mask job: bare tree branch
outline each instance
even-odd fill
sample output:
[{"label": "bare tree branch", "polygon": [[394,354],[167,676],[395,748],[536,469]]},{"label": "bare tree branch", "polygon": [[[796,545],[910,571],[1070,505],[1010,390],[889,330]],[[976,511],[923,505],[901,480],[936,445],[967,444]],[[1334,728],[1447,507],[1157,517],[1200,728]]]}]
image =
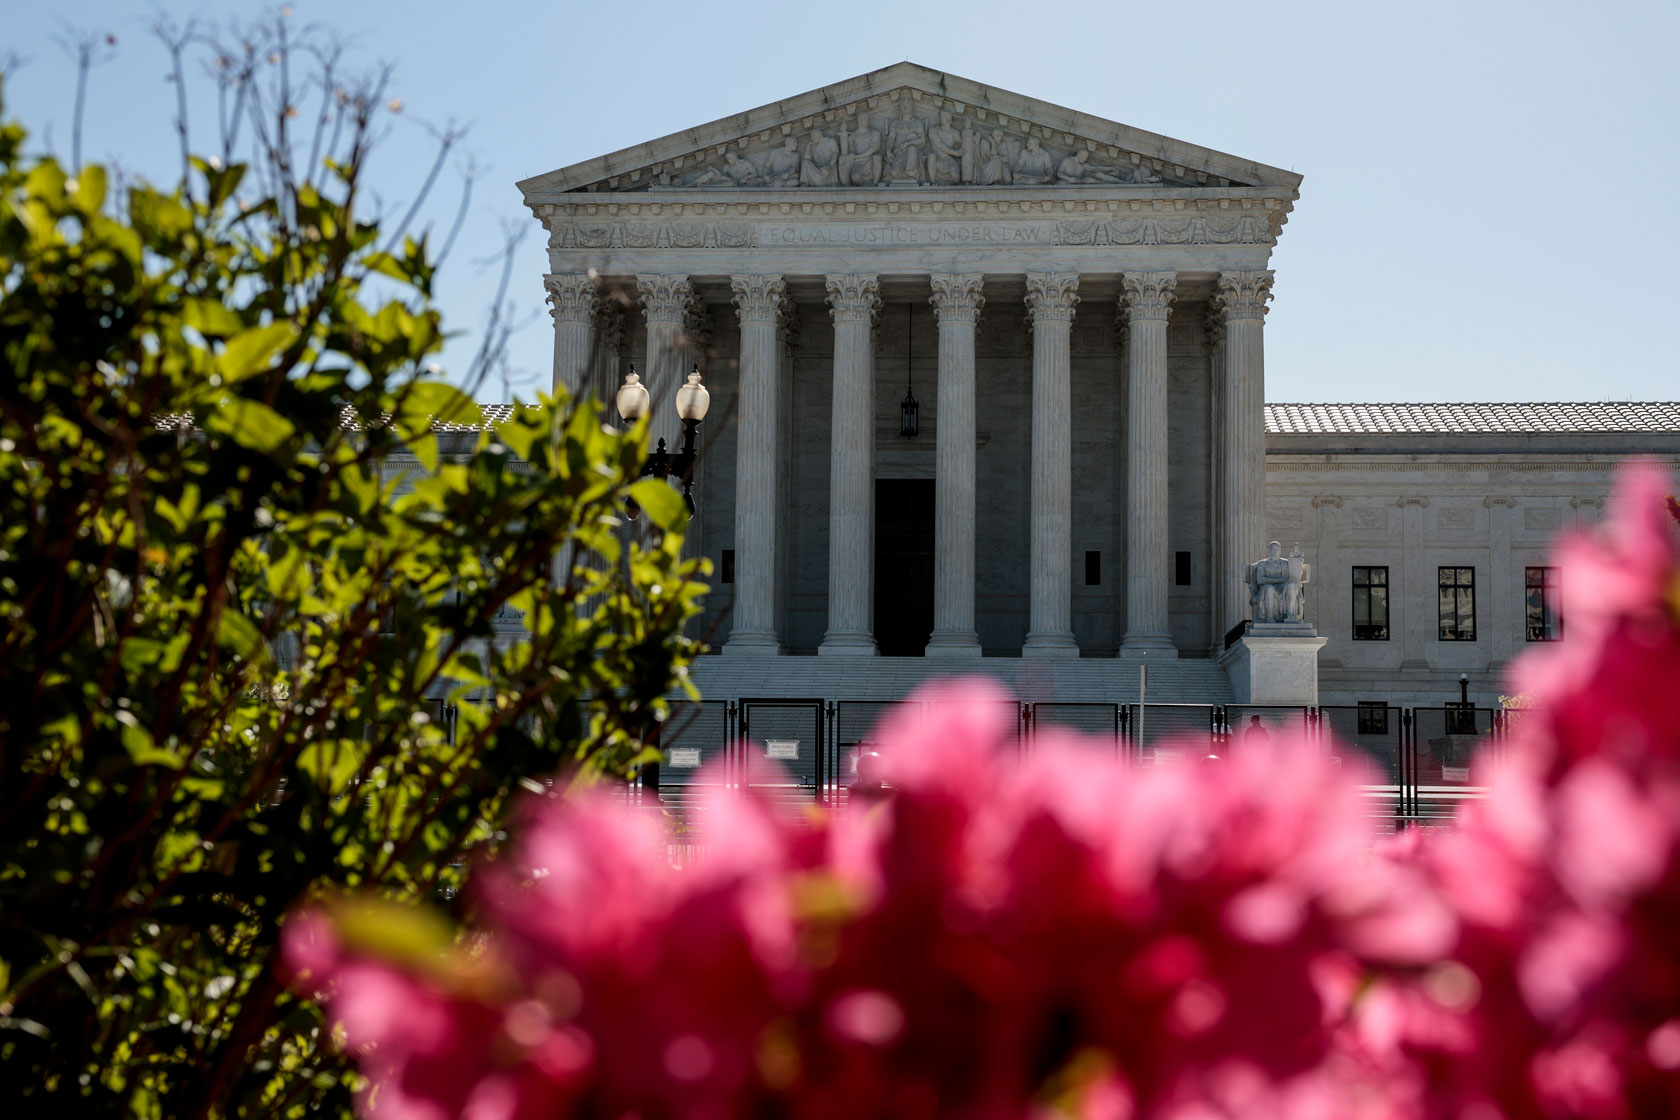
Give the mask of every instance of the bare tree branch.
[{"label": "bare tree branch", "polygon": [[111,60],[115,55],[116,37],[109,32],[75,31],[67,27],[57,40],[76,63],[77,77],[72,126],[72,174],[79,174],[82,163],[82,134],[88,77],[93,68]]}]

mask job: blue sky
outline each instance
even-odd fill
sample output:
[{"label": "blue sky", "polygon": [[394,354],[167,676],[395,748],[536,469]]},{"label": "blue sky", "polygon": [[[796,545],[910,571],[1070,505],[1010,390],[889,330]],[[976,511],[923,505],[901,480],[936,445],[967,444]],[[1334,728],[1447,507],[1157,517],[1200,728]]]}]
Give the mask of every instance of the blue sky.
[{"label": "blue sky", "polygon": [[[1004,3],[672,3],[389,0],[294,1],[293,21],[327,23],[349,37],[360,60],[396,62],[392,91],[405,102],[377,166],[387,205],[400,209],[431,161],[424,123],[471,122],[467,147],[482,169],[471,214],[438,295],[452,326],[470,332],[451,346],[445,365],[463,368],[497,275],[472,263],[495,253],[506,222],[530,224],[512,287],[526,323],[511,344],[516,393],[546,382],[551,338],[541,307],[542,239],[520,202],[514,181],[905,59],[1302,173],[1306,182],[1273,260],[1279,276],[1266,339],[1269,400],[1680,399],[1675,323],[1680,305],[1680,6],[1669,0],[1574,3],[1413,2],[1409,3]],[[53,38],[68,26],[116,33],[116,57],[91,75],[85,155],[165,178],[177,167],[166,54],[144,31],[152,12],[210,20],[275,12],[277,4],[6,0],[4,51],[26,58],[6,88],[7,111],[68,154],[74,71]],[[455,188],[445,185],[435,208],[446,225]],[[202,84],[194,108],[213,107]]]}]

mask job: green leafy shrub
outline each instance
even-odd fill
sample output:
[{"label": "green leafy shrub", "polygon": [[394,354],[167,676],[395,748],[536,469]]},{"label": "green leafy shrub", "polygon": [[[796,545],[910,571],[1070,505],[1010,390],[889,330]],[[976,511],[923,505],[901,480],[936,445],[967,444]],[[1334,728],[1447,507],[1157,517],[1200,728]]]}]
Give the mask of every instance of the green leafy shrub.
[{"label": "green leafy shrub", "polygon": [[[634,767],[696,647],[679,629],[695,611],[697,562],[681,558],[681,498],[664,482],[635,481],[645,434],[611,432],[594,402],[544,402],[488,426],[468,396],[424,372],[444,340],[424,241],[382,252],[379,226],[360,215],[374,98],[351,95],[345,134],[316,183],[276,159],[253,166],[198,160],[179,188],[114,191],[97,165],[72,176],[51,158],[27,159],[22,127],[0,128],[0,843],[0,1094],[24,1115],[290,1115],[346,1107],[352,1074],[321,1036],[317,1009],[283,992],[271,965],[279,918],[310,894],[353,886],[398,899],[452,900],[471,854],[496,842],[510,791],[552,773],[571,781]],[[631,491],[651,521],[671,532],[627,540],[620,517]],[[527,638],[498,637],[497,613],[520,612]]]}]

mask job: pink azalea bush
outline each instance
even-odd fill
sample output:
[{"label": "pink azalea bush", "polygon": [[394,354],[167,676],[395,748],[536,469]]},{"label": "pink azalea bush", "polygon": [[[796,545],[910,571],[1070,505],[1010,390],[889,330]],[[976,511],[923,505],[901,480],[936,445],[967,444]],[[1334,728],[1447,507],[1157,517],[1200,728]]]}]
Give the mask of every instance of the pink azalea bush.
[{"label": "pink azalea bush", "polygon": [[1283,735],[1221,761],[1130,771],[1072,733],[1041,734],[1030,757],[1019,758],[995,688],[978,680],[932,685],[879,729],[884,800],[793,820],[753,794],[720,789],[699,811],[706,857],[680,872],[668,866],[659,820],[595,794],[531,801],[510,850],[477,875],[475,931],[390,948],[389,917],[350,900],[299,913],[284,929],[284,959],[292,987],[319,1000],[369,1078],[363,1113],[397,1120],[773,1116],[802,1117],[1373,1118],[1643,1117],[1680,1115],[1680,563],[1654,468],[1629,472],[1603,533],[1566,544],[1562,564],[1570,639],[1524,659],[1517,684],[1536,699],[1507,758],[1488,768],[1489,797],[1466,807],[1454,829],[1384,838],[1358,788],[1375,776]]}]

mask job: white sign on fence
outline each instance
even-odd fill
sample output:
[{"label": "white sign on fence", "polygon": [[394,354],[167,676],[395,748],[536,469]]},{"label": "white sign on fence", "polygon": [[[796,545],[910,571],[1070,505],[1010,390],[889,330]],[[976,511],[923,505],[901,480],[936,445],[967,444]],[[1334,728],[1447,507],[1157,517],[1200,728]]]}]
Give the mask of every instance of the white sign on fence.
[{"label": "white sign on fence", "polygon": [[798,752],[799,740],[766,740],[766,757],[778,760],[797,760],[799,756]]},{"label": "white sign on fence", "polygon": [[669,752],[669,765],[674,768],[698,768],[701,763],[701,753],[699,748],[672,748]]}]

